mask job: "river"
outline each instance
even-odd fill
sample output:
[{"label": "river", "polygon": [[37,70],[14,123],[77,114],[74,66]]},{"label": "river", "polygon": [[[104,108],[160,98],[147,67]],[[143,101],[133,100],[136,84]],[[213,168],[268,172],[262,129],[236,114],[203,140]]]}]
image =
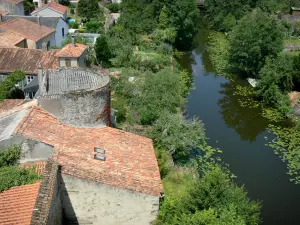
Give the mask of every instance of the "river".
[{"label": "river", "polygon": [[192,72],[195,86],[188,97],[187,108],[187,113],[189,117],[198,116],[205,123],[206,134],[209,139],[209,144],[223,150],[222,158],[224,162],[230,165],[230,169],[237,177],[236,182],[240,185],[244,185],[250,198],[254,200],[261,200],[263,205],[261,213],[261,217],[265,225],[300,225],[300,185],[296,185],[290,182],[286,166],[273,151],[271,148],[265,146],[266,143],[265,136],[270,136],[266,130],[269,121],[260,116],[258,108],[251,108],[241,107],[238,101],[238,96],[233,95],[233,90],[236,85],[248,85],[244,80],[228,81],[225,77],[216,74],[206,51],[207,31],[203,29],[199,33],[195,39],[195,49],[191,52],[187,52],[180,62],[181,65]]}]

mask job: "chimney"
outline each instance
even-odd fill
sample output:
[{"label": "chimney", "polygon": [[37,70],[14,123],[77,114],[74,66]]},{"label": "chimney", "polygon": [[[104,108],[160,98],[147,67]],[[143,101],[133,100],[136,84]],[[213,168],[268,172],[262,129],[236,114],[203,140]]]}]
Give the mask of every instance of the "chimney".
[{"label": "chimney", "polygon": [[45,87],[44,83],[44,79],[43,70],[40,62],[39,61],[38,71],[38,75],[39,91],[41,97],[45,92],[45,88],[43,87]]},{"label": "chimney", "polygon": [[48,49],[47,43],[45,42],[43,42],[42,45],[42,51],[47,51]]},{"label": "chimney", "polygon": [[72,47],[76,47],[76,39],[75,35],[71,35],[72,41]]},{"label": "chimney", "polygon": [[38,25],[41,25],[40,16],[37,16],[37,21]]}]

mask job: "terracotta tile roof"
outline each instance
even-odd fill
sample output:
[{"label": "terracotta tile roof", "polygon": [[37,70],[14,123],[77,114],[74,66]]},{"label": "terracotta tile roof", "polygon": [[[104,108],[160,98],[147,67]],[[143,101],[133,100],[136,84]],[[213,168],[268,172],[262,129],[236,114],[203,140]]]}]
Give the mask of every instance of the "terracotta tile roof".
[{"label": "terracotta tile roof", "polygon": [[32,100],[28,101],[23,99],[5,99],[4,101],[0,103],[0,118],[6,117],[18,111],[20,111],[24,109],[27,109],[33,106],[36,106],[37,104],[37,100]]},{"label": "terracotta tile roof", "polygon": [[8,15],[9,13],[8,12],[1,9],[0,10],[0,14],[3,15]]},{"label": "terracotta tile roof", "polygon": [[7,30],[18,34],[36,42],[45,37],[55,32],[55,29],[44,26],[42,26],[38,24],[22,18],[16,18],[5,21],[4,23],[0,24],[0,28],[4,29],[2,30]]},{"label": "terracotta tile roof", "polygon": [[81,43],[76,43],[75,47],[72,46],[72,44],[69,44],[62,48],[56,55],[58,57],[76,57],[76,58],[81,56],[88,47],[88,45],[80,44]]},{"label": "terracotta tile roof", "polygon": [[1,193],[0,194],[0,225],[29,225],[31,220],[32,214],[37,197],[40,184],[40,182],[36,183],[14,187]]},{"label": "terracotta tile roof", "polygon": [[33,161],[35,162],[31,162],[21,163],[19,166],[23,168],[35,168],[35,170],[38,175],[42,175],[44,171],[46,163],[48,162],[44,161]]},{"label": "terracotta tile roof", "polygon": [[4,112],[6,112],[20,105],[24,102],[24,99],[5,99],[4,101],[0,102],[0,114]]},{"label": "terracotta tile roof", "polygon": [[60,4],[56,2],[51,2],[47,4],[42,7],[36,9],[30,14],[33,14],[43,9],[48,8],[52,9],[62,14],[63,14],[67,11],[68,7]]},{"label": "terracotta tile roof", "polygon": [[54,56],[58,50],[54,50],[44,51],[36,49],[13,48],[0,48],[0,72],[5,73],[9,73],[13,72],[17,70],[21,70],[28,74],[37,74],[37,70],[40,62],[44,69],[56,69],[58,66],[58,58]]},{"label": "terracotta tile roof", "polygon": [[[145,137],[140,136],[109,127],[101,128],[75,128],[61,123],[55,118],[39,107],[34,107],[17,127],[14,133],[49,144],[56,148],[54,158],[62,167],[62,173],[91,181],[102,183],[122,189],[127,189],[155,196],[159,196],[163,190],[159,170],[153,148],[152,140]],[[106,157],[106,161],[103,161],[94,159],[94,147],[98,147],[105,150]]]},{"label": "terracotta tile roof", "polygon": [[5,32],[0,32],[0,47],[15,47],[15,45],[19,43],[25,39],[27,39],[19,34],[14,33],[9,31],[3,31]]}]

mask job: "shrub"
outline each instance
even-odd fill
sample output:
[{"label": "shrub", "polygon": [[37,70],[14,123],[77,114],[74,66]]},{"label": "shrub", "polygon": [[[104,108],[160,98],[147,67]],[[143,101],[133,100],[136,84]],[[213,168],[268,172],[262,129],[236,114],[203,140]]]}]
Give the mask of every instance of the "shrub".
[{"label": "shrub", "polygon": [[15,72],[7,76],[7,77],[4,81],[0,82],[0,101],[3,101],[8,95],[10,91],[14,86],[15,88],[15,84],[19,82],[24,80],[25,79],[25,75],[23,71],[15,71]]},{"label": "shrub", "polygon": [[3,149],[0,150],[0,167],[8,166],[13,165],[15,165],[19,159],[21,155],[21,150],[20,146],[14,145],[12,146],[10,146],[6,149],[5,150]]},{"label": "shrub", "polygon": [[79,23],[75,22],[70,22],[68,23],[70,28],[73,29],[78,29],[79,27]]},{"label": "shrub", "polygon": [[110,11],[114,13],[118,12],[121,8],[121,5],[118,3],[109,3],[111,4],[107,4],[106,6]]}]

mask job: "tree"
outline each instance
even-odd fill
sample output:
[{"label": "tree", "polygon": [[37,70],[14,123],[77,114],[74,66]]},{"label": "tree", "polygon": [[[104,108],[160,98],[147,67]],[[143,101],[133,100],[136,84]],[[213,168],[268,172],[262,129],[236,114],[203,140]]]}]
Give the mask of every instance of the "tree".
[{"label": "tree", "polygon": [[77,7],[78,13],[79,15],[88,19],[95,18],[101,13],[98,3],[96,0],[80,0]]},{"label": "tree", "polygon": [[229,40],[229,59],[232,65],[244,71],[251,76],[257,76],[259,71],[263,66],[267,57],[269,56],[274,57],[283,49],[283,28],[281,24],[274,17],[270,16],[266,13],[259,9],[255,9],[240,20],[239,24],[234,28],[230,35]]},{"label": "tree", "polygon": [[208,18],[212,26],[216,29],[222,31],[229,31],[236,25],[236,21],[240,19],[249,11],[250,7],[250,1],[252,0],[236,0],[232,1],[216,0],[205,0],[205,6],[207,10],[207,14],[206,15]]},{"label": "tree", "polygon": [[149,135],[157,144],[168,150],[168,152],[174,156],[174,158],[178,158],[189,155],[190,151],[197,147],[199,145],[200,141],[205,135],[203,125],[201,121],[196,118],[191,119],[193,120],[187,120],[181,113],[176,114],[172,114],[168,112],[162,112],[159,118],[155,122]]},{"label": "tree", "polygon": [[167,10],[167,7],[164,5],[161,11],[159,18],[159,26],[161,29],[165,29],[170,25],[169,18]]},{"label": "tree", "polygon": [[95,47],[94,47],[95,49],[97,61],[104,67],[107,67],[111,65],[110,60],[112,56],[107,40],[106,36],[102,35],[103,36],[98,37],[96,41]]},{"label": "tree", "polygon": [[95,33],[102,34],[104,33],[104,26],[103,22],[96,20],[92,20],[88,22],[87,21],[86,26],[87,32],[91,33]]},{"label": "tree", "polygon": [[23,81],[25,78],[25,73],[22,71],[15,71],[15,72],[7,76],[4,81],[0,82],[0,101],[2,101],[9,96],[10,92],[15,86],[18,82]]}]

